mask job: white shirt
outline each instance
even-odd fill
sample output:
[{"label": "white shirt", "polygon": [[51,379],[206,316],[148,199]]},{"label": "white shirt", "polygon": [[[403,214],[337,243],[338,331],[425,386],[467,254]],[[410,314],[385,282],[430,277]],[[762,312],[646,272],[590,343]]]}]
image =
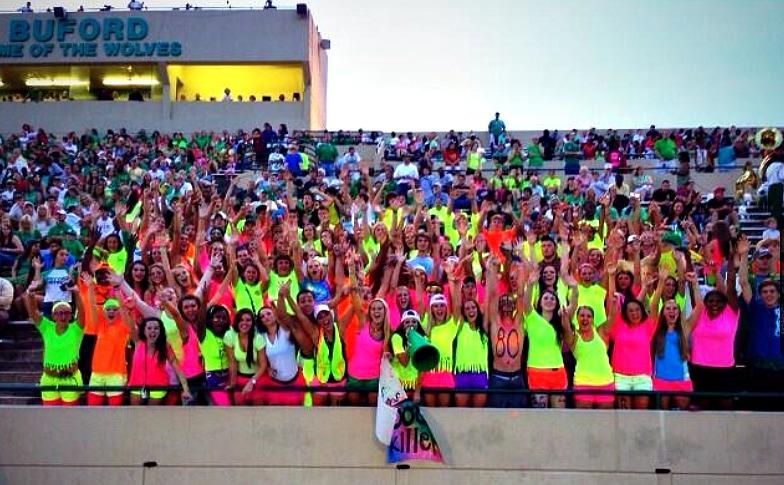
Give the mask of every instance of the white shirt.
[{"label": "white shirt", "polygon": [[104,237],[116,231],[115,230],[113,222],[113,219],[107,216],[105,218],[99,217],[96,221],[96,226],[100,235],[99,237]]},{"label": "white shirt", "polygon": [[766,172],[767,182],[768,186],[773,184],[780,183],[784,183],[784,163],[776,161],[771,163]]},{"label": "white shirt", "polygon": [[270,368],[270,375],[277,380],[283,382],[291,381],[297,374],[299,369],[296,357],[296,348],[290,338],[290,332],[279,325],[274,342],[271,342],[265,331],[264,335],[266,342],[265,348]]},{"label": "white shirt", "polygon": [[412,163],[401,163],[396,166],[393,176],[395,180],[405,179],[409,179],[418,180],[419,176],[417,166]]}]

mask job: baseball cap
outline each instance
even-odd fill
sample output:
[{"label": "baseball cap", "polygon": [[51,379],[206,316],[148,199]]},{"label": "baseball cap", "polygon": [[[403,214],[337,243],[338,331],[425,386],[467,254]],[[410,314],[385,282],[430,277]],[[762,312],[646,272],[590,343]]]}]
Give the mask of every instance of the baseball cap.
[{"label": "baseball cap", "polygon": [[762,247],[758,249],[757,249],[754,254],[754,258],[760,258],[772,255],[767,247]]},{"label": "baseball cap", "polygon": [[430,298],[429,305],[432,306],[436,304],[442,304],[446,305],[447,303],[446,297],[442,294],[435,294]]},{"label": "baseball cap", "polygon": [[331,310],[329,306],[324,304],[321,304],[316,307],[315,311],[315,315],[317,315],[317,316],[322,312],[330,312],[331,314]]},{"label": "baseball cap", "polygon": [[418,323],[422,323],[421,322],[419,315],[416,311],[412,310],[406,310],[402,315],[400,320],[401,322],[405,321],[409,319],[413,319],[417,321]]}]

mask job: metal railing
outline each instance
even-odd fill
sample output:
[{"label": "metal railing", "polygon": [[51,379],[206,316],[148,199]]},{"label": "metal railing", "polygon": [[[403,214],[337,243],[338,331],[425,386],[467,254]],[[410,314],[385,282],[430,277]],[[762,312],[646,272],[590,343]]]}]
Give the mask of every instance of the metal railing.
[{"label": "metal railing", "polygon": [[[573,397],[578,396],[594,396],[633,397],[644,396],[650,398],[649,409],[662,410],[662,398],[668,397],[672,398],[685,397],[695,400],[730,400],[741,405],[733,407],[732,411],[745,410],[759,410],[760,405],[772,405],[767,410],[784,411],[784,392],[735,391],[731,392],[685,391],[629,391],[590,389],[542,390],[520,389],[465,388],[421,388],[421,394],[467,394],[471,395],[478,394],[510,396],[524,396],[529,400],[536,395]],[[101,392],[158,391],[182,391],[181,386],[110,386],[68,385],[44,386],[28,383],[0,383],[0,393],[7,395],[16,395],[8,393],[69,392]],[[256,385],[254,391],[277,393],[289,393],[293,392],[330,394],[345,393],[372,394],[377,390],[357,389],[344,386]],[[200,392],[237,392],[240,388],[230,389],[194,385],[189,387],[192,394]],[[758,403],[754,406],[747,405],[754,402]]]}]

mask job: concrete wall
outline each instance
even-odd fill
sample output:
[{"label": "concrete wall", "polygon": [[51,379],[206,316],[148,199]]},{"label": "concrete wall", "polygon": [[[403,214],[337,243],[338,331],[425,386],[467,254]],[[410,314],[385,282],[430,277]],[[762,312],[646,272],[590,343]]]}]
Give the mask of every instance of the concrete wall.
[{"label": "concrete wall", "polygon": [[[119,11],[78,13],[69,11],[68,18],[78,22],[89,17],[102,23],[104,19],[115,18],[125,21],[132,17],[144,18],[149,28],[147,36],[141,42],[179,42],[183,48],[180,56],[110,57],[104,53],[102,36],[95,40],[99,45],[95,57],[77,59],[63,56],[56,38],[52,41],[54,48],[50,55],[34,58],[30,53],[30,45],[39,43],[32,39],[23,43],[24,57],[0,59],[0,64],[49,64],[83,62],[96,63],[138,62],[161,60],[172,62],[224,63],[231,62],[287,62],[308,60],[308,30],[311,19],[299,17],[295,10],[255,10],[148,11],[140,12]],[[9,44],[9,22],[22,19],[32,22],[36,20],[50,20],[55,17],[50,13],[0,15],[0,44]],[[78,35],[72,34],[65,38],[65,42],[82,42]]]},{"label": "concrete wall", "polygon": [[240,128],[247,130],[262,126],[265,121],[276,127],[280,123],[287,123],[290,130],[307,128],[307,106],[305,102],[268,102],[244,103],[198,102],[170,103],[168,99],[160,101],[135,102],[81,101],[36,103],[0,103],[0,132],[5,134],[19,132],[24,122],[36,127],[42,127],[48,132],[62,135],[72,131],[81,132],[87,129],[96,128],[100,130],[125,128],[131,131],[145,130],[149,132],[156,129],[168,132],[179,131],[189,133],[196,130],[210,130],[218,132],[225,130],[235,131]]},{"label": "concrete wall", "polygon": [[[742,413],[617,412],[613,411],[451,409],[425,410],[447,461],[446,465],[412,462],[410,470],[399,470],[385,463],[385,451],[373,438],[373,410],[352,408],[320,409],[284,408],[181,408],[49,409],[38,407],[0,408],[0,483],[60,484],[65,483],[167,484],[340,483],[422,484],[429,483],[577,483],[670,484],[693,483],[718,484],[784,484],[784,421],[780,414]],[[156,467],[144,468],[144,462],[155,462]],[[656,475],[656,468],[670,473]]]}]

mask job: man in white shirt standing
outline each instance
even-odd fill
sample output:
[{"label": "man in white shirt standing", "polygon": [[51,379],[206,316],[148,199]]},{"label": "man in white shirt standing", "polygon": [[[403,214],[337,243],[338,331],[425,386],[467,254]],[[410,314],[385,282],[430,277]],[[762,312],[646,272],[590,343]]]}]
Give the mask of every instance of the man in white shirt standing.
[{"label": "man in white shirt standing", "polygon": [[358,181],[360,177],[359,164],[361,160],[360,154],[356,153],[354,146],[350,146],[347,151],[337,164],[336,171],[338,173],[342,170],[344,166],[348,168],[350,179],[353,182]]},{"label": "man in white shirt standing", "polygon": [[409,155],[404,155],[402,163],[398,164],[393,173],[393,179],[398,183],[398,193],[405,193],[414,187],[419,178],[418,169],[416,165],[412,163]]}]

